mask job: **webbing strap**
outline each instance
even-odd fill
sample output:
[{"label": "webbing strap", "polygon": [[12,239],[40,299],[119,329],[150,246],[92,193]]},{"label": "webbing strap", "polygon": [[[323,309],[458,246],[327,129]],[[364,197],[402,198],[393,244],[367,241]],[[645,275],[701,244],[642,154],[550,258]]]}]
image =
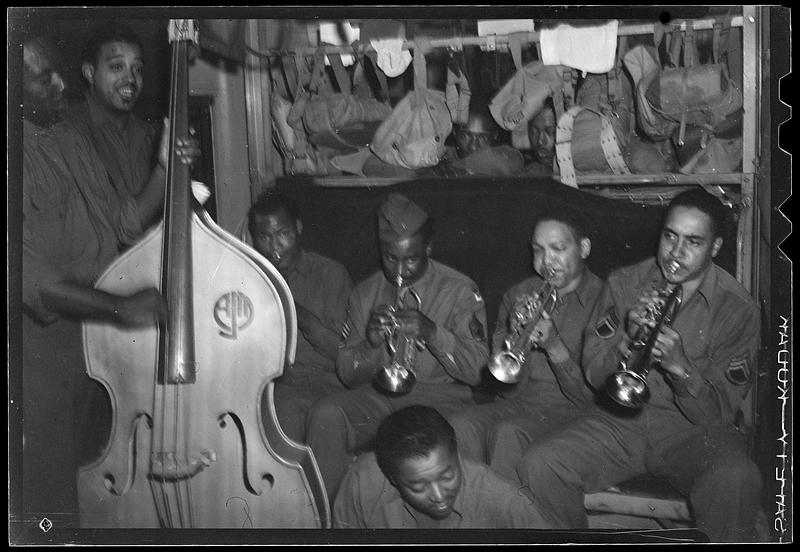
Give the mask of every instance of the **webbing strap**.
[{"label": "webbing strap", "polygon": [[469,119],[469,109],[471,97],[471,92],[467,78],[465,74],[454,59],[447,65],[447,81],[445,93],[446,101],[447,106],[450,112],[453,123],[458,124],[467,124]]},{"label": "webbing strap", "polygon": [[342,61],[341,55],[337,53],[328,54],[328,59],[333,70],[340,92],[349,96],[352,92],[352,84]]},{"label": "webbing strap", "polygon": [[429,39],[420,37],[415,39],[415,46],[413,56],[414,86],[415,91],[420,92],[427,89],[427,72],[425,55],[431,48]]},{"label": "webbing strap", "polygon": [[624,160],[614,129],[609,119],[599,111],[582,106],[574,106],[569,109],[559,118],[556,130],[556,156],[559,166],[562,183],[577,188],[577,181],[572,154],[572,137],[575,120],[580,112],[585,110],[595,113],[601,120],[601,129],[600,142],[606,161],[614,174],[630,174],[631,172]]},{"label": "webbing strap", "polygon": [[696,48],[694,28],[691,20],[686,20],[686,27],[684,35],[684,67],[690,67],[695,65],[698,57]]},{"label": "webbing strap", "polygon": [[366,52],[367,57],[369,57],[373,70],[382,92],[385,102],[389,103],[390,100],[388,83],[386,76],[380,68],[379,68],[377,60],[377,52],[373,49],[371,49]]}]

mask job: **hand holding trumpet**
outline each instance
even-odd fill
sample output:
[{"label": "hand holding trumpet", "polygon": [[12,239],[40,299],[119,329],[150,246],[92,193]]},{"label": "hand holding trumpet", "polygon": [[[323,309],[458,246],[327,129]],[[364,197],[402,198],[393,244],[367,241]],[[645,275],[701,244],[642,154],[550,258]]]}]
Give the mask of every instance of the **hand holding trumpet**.
[{"label": "hand holding trumpet", "polygon": [[367,325],[366,334],[367,340],[372,347],[377,347],[385,343],[387,337],[394,329],[394,318],[391,307],[382,303],[371,312]]},{"label": "hand holding trumpet", "polygon": [[665,296],[661,290],[655,289],[651,289],[642,293],[637,302],[629,311],[626,322],[626,332],[630,338],[634,338],[641,328],[645,326],[652,329],[656,324],[657,314],[663,306],[665,302]]},{"label": "hand holding trumpet", "polygon": [[385,343],[387,337],[396,331],[403,335],[420,342],[426,342],[435,332],[437,325],[421,311],[411,308],[406,308],[397,310],[393,307],[386,305],[381,305],[372,311],[367,326],[367,339],[371,346],[376,347]]},{"label": "hand holding trumpet", "polygon": [[[622,354],[626,354],[630,351],[631,341],[635,339],[640,328],[646,327],[652,330],[657,324],[658,313],[663,309],[666,298],[664,294],[658,290],[648,290],[641,295],[637,303],[628,313],[626,328],[629,339],[620,342]],[[680,334],[667,325],[662,325],[655,340],[651,353],[654,360],[659,362],[664,369],[670,372],[675,371],[675,376],[684,371],[680,368],[671,370],[670,366],[676,364],[686,365],[687,361],[683,347]]]},{"label": "hand holding trumpet", "polygon": [[[390,356],[390,362],[375,373],[374,382],[379,389],[394,394],[403,394],[409,392],[416,380],[415,369],[417,352],[424,348],[424,340],[432,335],[436,326],[429,318],[420,312],[422,304],[420,296],[413,290],[405,287],[403,277],[398,273],[395,283],[395,302],[392,306],[381,305],[372,312],[368,323],[367,336],[371,343],[379,343],[379,339],[383,338]],[[410,309],[407,302],[409,298],[415,302],[416,308]]]},{"label": "hand holding trumpet", "polygon": [[491,374],[500,381],[506,383],[517,383],[522,376],[521,369],[525,361],[526,356],[533,346],[537,344],[546,350],[550,346],[551,338],[558,335],[549,313],[555,308],[558,297],[556,288],[546,279],[538,291],[517,301],[511,313],[510,330],[504,341],[502,350],[497,352],[490,358],[488,367]]},{"label": "hand holding trumpet", "polygon": [[433,335],[436,329],[436,324],[422,312],[418,310],[406,308],[399,310],[394,313],[395,318],[399,326],[399,331],[408,337],[414,339],[418,342],[425,342]]},{"label": "hand holding trumpet", "polygon": [[533,347],[537,347],[543,350],[553,361],[560,362],[569,359],[569,352],[554,323],[549,313],[544,312],[541,318],[536,322],[531,335],[531,343]]},{"label": "hand holding trumpet", "polygon": [[629,311],[626,323],[626,339],[619,342],[618,349],[621,355],[620,369],[612,374],[607,383],[607,392],[613,400],[626,407],[639,408],[649,400],[650,394],[647,383],[647,377],[651,368],[665,362],[667,366],[661,365],[666,371],[678,377],[685,377],[686,371],[680,366],[686,359],[679,335],[669,327],[679,308],[682,297],[682,287],[665,280],[656,292],[646,292],[641,295],[636,305]]},{"label": "hand holding trumpet", "polygon": [[652,353],[653,358],[660,363],[661,368],[672,375],[680,378],[687,377],[688,373],[684,367],[691,365],[684,350],[680,334],[671,327],[662,327],[655,342]]}]

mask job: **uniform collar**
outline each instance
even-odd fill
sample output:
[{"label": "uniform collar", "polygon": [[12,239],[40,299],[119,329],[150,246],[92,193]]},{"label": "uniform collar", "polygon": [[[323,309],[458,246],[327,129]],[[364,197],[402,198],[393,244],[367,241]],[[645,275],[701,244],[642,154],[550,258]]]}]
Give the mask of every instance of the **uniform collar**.
[{"label": "uniform collar", "polygon": [[[457,516],[463,519],[465,495],[471,478],[466,474],[466,464],[463,460],[459,459],[462,479],[461,486],[454,502],[453,510],[450,516],[440,521],[440,523],[449,522],[452,518],[451,516]],[[393,485],[399,499],[403,502],[403,506],[408,513],[417,521],[424,516],[429,519],[434,519],[416,510],[403,500],[401,495]]]},{"label": "uniform collar", "polygon": [[717,275],[718,268],[716,264],[712,261],[705,273],[696,291],[706,302],[707,306],[711,306],[714,296],[714,292],[717,286],[718,274]]},{"label": "uniform collar", "polygon": [[414,290],[424,289],[430,286],[433,279],[434,279],[436,270],[435,261],[429,257],[428,260],[428,265],[425,272],[422,277],[409,287],[416,289]]},{"label": "uniform collar", "polygon": [[[717,272],[718,268],[716,264],[712,261],[702,278],[696,290],[696,294],[703,298],[708,307],[712,304],[713,299],[718,277]],[[658,265],[655,257],[653,257],[650,269],[648,272],[648,276],[651,281],[658,283],[662,282],[663,276],[661,270]]]},{"label": "uniform collar", "polygon": [[461,486],[454,502],[453,511],[451,515],[457,515],[461,518],[463,518],[463,513],[465,510],[465,497],[469,490],[470,481],[473,479],[467,473],[467,463],[460,458],[459,459],[462,479]]},{"label": "uniform collar", "polygon": [[590,288],[590,281],[594,275],[584,263],[583,270],[579,284],[573,292],[578,300],[579,304],[583,307],[589,306],[595,297]]},{"label": "uniform collar", "polygon": [[[558,294],[560,302],[565,301],[567,297],[574,295],[582,307],[585,307],[591,305],[595,295],[591,290],[590,281],[594,275],[584,263],[584,265],[578,286],[570,292],[564,295]],[[538,281],[534,286],[541,286],[544,281],[541,277],[537,275]],[[535,289],[534,292],[539,290]]]},{"label": "uniform collar", "polygon": [[[415,290],[418,294],[428,289],[432,284],[438,270],[436,261],[429,257],[428,260],[428,265],[425,272],[421,278],[413,283],[407,288]],[[388,280],[386,278],[385,274],[381,271],[385,284],[394,290],[394,285]]]},{"label": "uniform collar", "polygon": [[304,249],[299,246],[297,255],[295,261],[292,266],[288,268],[287,275],[296,272],[306,275],[310,272],[310,260]]},{"label": "uniform collar", "polygon": [[420,519],[424,517],[435,522],[442,523],[451,522],[451,516],[457,516],[463,519],[462,509],[461,505],[463,493],[463,486],[455,500],[452,513],[446,518],[442,520],[436,520],[416,510],[403,500],[398,491],[398,498],[403,502],[403,507],[413,519],[419,522]]},{"label": "uniform collar", "polygon": [[93,94],[87,90],[84,92],[90,120],[90,123],[93,128],[99,128],[105,126],[109,126],[120,131],[124,131],[128,128],[132,113],[128,113],[124,116],[118,118],[113,115],[97,101]]}]

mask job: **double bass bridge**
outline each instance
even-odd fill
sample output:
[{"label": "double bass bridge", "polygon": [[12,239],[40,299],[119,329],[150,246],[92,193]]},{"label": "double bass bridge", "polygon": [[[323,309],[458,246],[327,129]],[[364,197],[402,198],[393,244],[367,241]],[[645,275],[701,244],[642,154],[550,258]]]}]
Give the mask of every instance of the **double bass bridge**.
[{"label": "double bass bridge", "polygon": [[151,454],[150,471],[149,477],[156,481],[164,482],[185,480],[193,477],[199,473],[204,469],[211,466],[217,459],[216,451],[202,451],[199,453],[190,457],[172,452],[159,452]]}]

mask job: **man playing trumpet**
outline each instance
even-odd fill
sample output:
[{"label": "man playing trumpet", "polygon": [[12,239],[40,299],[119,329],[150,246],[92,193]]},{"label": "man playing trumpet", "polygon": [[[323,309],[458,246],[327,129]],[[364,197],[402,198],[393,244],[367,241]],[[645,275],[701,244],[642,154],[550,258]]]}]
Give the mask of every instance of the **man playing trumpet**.
[{"label": "man playing trumpet", "polygon": [[[432,249],[432,220],[424,210],[401,194],[391,192],[380,205],[378,211],[378,236],[382,268],[358,284],[350,295],[346,322],[336,363],[337,373],[349,390],[334,394],[317,402],[308,421],[308,443],[315,453],[331,502],[354,454],[368,446],[382,420],[391,413],[407,405],[418,404],[433,406],[444,412],[461,409],[467,404],[473,404],[471,386],[480,382],[480,372],[488,356],[485,306],[476,284],[466,276],[430,257]],[[405,366],[405,371],[413,373],[414,385],[396,390],[381,388],[382,376],[395,361],[403,363],[408,357],[414,366]]]},{"label": "man playing trumpet", "polygon": [[[516,480],[515,466],[530,443],[546,433],[585,411],[592,403],[592,393],[584,381],[580,361],[583,331],[603,283],[584,264],[591,251],[591,241],[579,214],[563,209],[555,209],[541,215],[534,223],[531,241],[534,271],[538,274],[515,285],[506,292],[499,310],[497,326],[492,339],[493,353],[488,367],[496,378],[504,382],[519,380],[500,392],[495,402],[477,406],[450,416],[449,420],[455,429],[460,447],[464,454],[488,463],[500,473]],[[555,302],[549,296],[553,290]]]},{"label": "man playing trumpet", "polygon": [[[749,542],[756,539],[755,528],[762,482],[758,469],[747,454],[747,439],[738,417],[753,384],[759,340],[759,316],[757,306],[745,289],[729,274],[712,261],[721,249],[725,209],[718,199],[699,188],[679,194],[669,203],[656,256],[610,274],[586,331],[583,353],[585,373],[590,384],[603,393],[609,376],[619,370],[621,360],[629,354],[631,344],[641,325],[660,326],[650,352],[660,368],[650,370],[646,378],[650,399],[639,409],[598,410],[596,415],[582,419],[529,448],[516,471],[559,529],[587,528],[587,518],[583,503],[584,493],[597,491],[644,473],[668,479],[677,490],[689,498],[698,528],[713,542]],[[670,324],[660,324],[646,314],[657,297],[653,291],[664,287],[665,280],[672,286],[681,286],[682,302]]]}]

